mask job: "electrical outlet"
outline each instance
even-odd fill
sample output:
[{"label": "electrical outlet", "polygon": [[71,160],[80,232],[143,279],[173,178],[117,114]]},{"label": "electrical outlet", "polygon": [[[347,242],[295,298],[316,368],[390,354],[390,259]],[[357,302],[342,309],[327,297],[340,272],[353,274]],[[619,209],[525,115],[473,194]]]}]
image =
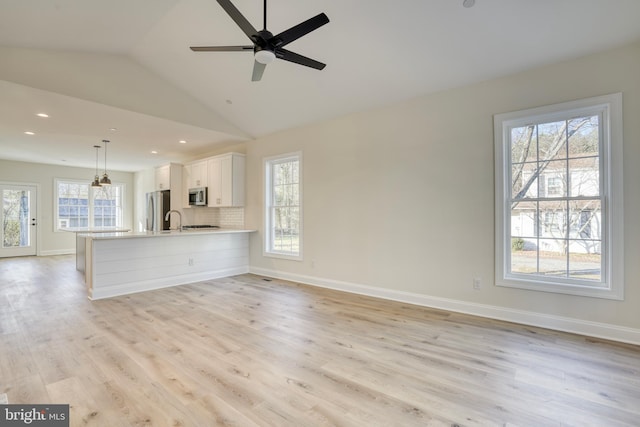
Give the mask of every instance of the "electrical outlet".
[{"label": "electrical outlet", "polygon": [[315,268],[316,264],[315,259],[312,259],[310,264],[311,268]]},{"label": "electrical outlet", "polygon": [[478,290],[482,289],[481,288],[482,282],[481,278],[477,277],[473,279],[473,289]]},{"label": "electrical outlet", "polygon": [[193,266],[194,265],[194,261],[193,258],[189,258],[188,260],[188,264],[189,266]]}]

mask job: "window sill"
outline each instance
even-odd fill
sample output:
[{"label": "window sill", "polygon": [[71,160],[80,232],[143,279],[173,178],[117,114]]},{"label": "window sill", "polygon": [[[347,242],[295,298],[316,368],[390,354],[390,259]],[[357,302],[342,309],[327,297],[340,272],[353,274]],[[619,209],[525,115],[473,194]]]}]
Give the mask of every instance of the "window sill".
[{"label": "window sill", "polygon": [[303,261],[303,257],[301,255],[295,256],[297,255],[288,255],[283,253],[271,252],[263,252],[263,256],[265,257],[272,258],[282,259],[294,261]]},{"label": "window sill", "polygon": [[496,282],[496,286],[537,291],[544,292],[598,298],[616,300],[624,300],[623,295],[610,287],[602,286],[559,283],[543,282],[534,280],[514,279],[506,279]]}]

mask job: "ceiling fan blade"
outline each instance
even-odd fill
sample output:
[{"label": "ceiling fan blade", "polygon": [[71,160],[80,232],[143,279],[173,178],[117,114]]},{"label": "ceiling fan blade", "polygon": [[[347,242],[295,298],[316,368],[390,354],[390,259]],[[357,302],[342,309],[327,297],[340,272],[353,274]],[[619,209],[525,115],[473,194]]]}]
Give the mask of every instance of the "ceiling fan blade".
[{"label": "ceiling fan blade", "polygon": [[329,22],[329,18],[323,13],[321,13],[297,25],[274,36],[270,41],[275,47],[282,47],[313,31]]},{"label": "ceiling fan blade", "polygon": [[254,60],[254,66],[252,76],[252,81],[260,81],[264,72],[266,65]]},{"label": "ceiling fan blade", "polygon": [[301,65],[316,69],[321,70],[325,68],[326,64],[322,63],[301,55],[285,49],[277,49],[275,52],[277,58],[281,59]]},{"label": "ceiling fan blade", "polygon": [[228,0],[216,0],[220,5],[233,20],[249,38],[253,41],[253,36],[257,34],[257,31],[232,3]]},{"label": "ceiling fan blade", "polygon": [[221,51],[248,51],[246,50],[253,51],[255,46],[197,46],[195,47],[190,47],[191,50],[195,52],[200,52]]}]

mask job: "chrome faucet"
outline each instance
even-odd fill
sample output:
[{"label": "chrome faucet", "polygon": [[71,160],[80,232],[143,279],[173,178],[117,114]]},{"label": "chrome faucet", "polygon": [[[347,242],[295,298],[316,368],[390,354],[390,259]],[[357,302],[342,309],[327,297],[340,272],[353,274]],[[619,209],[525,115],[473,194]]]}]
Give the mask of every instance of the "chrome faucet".
[{"label": "chrome faucet", "polygon": [[181,212],[177,210],[169,210],[165,216],[165,221],[169,220],[171,213],[177,213],[179,216],[178,230],[181,231],[182,231],[182,223]]}]

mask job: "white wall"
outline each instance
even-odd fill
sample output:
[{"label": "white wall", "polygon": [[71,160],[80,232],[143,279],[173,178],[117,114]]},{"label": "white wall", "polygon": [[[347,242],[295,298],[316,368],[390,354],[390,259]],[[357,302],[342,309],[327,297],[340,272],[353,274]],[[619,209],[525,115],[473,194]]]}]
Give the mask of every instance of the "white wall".
[{"label": "white wall", "polygon": [[[51,255],[75,252],[75,234],[66,232],[54,231],[54,179],[58,178],[84,180],[90,182],[95,174],[93,169],[10,161],[0,159],[0,182],[8,182],[34,184],[39,185],[38,202],[38,226],[37,251],[38,255]],[[113,182],[125,184],[124,217],[124,227],[132,227],[132,215],[134,186],[132,173],[124,172],[110,171],[109,176]]]},{"label": "white wall", "polygon": [[[640,204],[640,195],[635,188],[640,179],[640,64],[640,42],[636,44],[486,82],[417,98],[406,102],[272,135],[247,143],[247,193],[246,226],[260,230],[251,239],[251,271],[318,284],[470,312],[640,343],[640,282],[640,227],[637,221]],[[622,91],[624,99],[625,256],[626,296],[623,302],[494,287],[494,189],[493,114],[501,113]],[[304,171],[304,260],[299,262],[262,257],[263,222],[263,157],[302,150]],[[481,277],[484,285],[480,291],[472,290],[473,277]]]}]

